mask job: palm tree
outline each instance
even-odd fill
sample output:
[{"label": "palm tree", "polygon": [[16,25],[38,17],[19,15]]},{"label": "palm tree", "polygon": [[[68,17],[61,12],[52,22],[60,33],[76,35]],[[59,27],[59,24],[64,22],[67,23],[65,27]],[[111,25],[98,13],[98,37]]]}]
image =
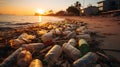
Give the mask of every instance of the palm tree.
[{"label": "palm tree", "polygon": [[79,1],[75,1],[77,2],[74,4],[76,8],[80,10],[81,4]]}]

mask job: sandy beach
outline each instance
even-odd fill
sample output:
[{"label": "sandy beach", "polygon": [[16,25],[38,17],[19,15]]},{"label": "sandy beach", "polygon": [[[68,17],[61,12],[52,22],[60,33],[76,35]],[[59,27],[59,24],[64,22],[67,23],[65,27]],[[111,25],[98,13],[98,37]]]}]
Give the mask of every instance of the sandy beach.
[{"label": "sandy beach", "polygon": [[[119,47],[120,39],[120,17],[110,17],[94,16],[88,17],[66,16],[54,16],[58,18],[66,19],[64,22],[64,20],[60,22],[56,23],[51,23],[52,22],[48,23],[50,22],[43,24],[45,23],[41,24],[40,23],[28,24],[24,23],[22,24],[18,24],[18,26],[17,27],[12,26],[6,27],[1,27],[0,30],[0,46],[1,50],[0,52],[2,57],[0,58],[0,62],[1,62],[6,58],[10,56],[15,50],[15,47],[11,45],[12,41],[11,39],[19,38],[17,37],[19,36],[23,33],[27,33],[32,35],[36,35],[36,37],[33,41],[32,39],[33,44],[34,42],[36,43],[40,42],[40,43],[42,42],[43,44],[43,41],[41,41],[41,37],[43,36],[39,35],[38,31],[43,30],[41,29],[45,29],[47,31],[52,29],[56,29],[57,27],[53,28],[50,27],[50,25],[54,25],[52,26],[54,27],[55,24],[57,25],[61,24],[59,25],[64,25],[64,23],[70,23],[72,22],[73,26],[75,21],[75,25],[77,23],[81,23],[83,22],[85,26],[86,24],[87,29],[91,30],[92,32],[92,30],[96,32],[95,39],[96,41],[97,39],[100,44],[100,45],[96,43],[91,43],[93,44],[89,43],[89,44],[91,47],[93,46],[93,48],[91,48],[91,50],[93,49],[93,52],[96,48],[97,51],[96,52],[100,49],[99,48],[103,50],[106,54],[111,56],[120,61],[120,57],[119,59],[120,53],[119,54],[120,50],[120,45]],[[60,41],[62,42],[59,43],[55,42],[52,44],[59,44],[64,45],[62,44],[66,41],[68,40],[64,40],[63,36],[59,38],[63,38],[63,39],[64,42]],[[73,34],[71,35],[76,37],[78,35],[73,35]],[[44,59],[41,57],[45,55],[43,55],[39,58]],[[32,43],[30,42],[29,42],[25,41],[27,43]],[[63,28],[66,29],[67,29],[67,27]],[[101,36],[96,36],[96,35],[100,35]],[[36,57],[39,55],[35,55]],[[71,30],[73,31],[76,29]],[[97,47],[94,47],[95,45]],[[16,26],[16,24],[14,25]],[[88,34],[90,34],[89,32]],[[93,39],[92,37],[91,39]],[[23,42],[24,43],[24,39]]]},{"label": "sandy beach", "polygon": [[[87,23],[88,24],[88,28],[89,28],[98,32],[103,33],[101,34],[105,35],[105,38],[99,38],[102,39],[104,41],[102,45],[99,46],[100,48],[105,49],[111,49],[120,50],[120,17],[108,17],[96,16],[93,16],[89,17],[65,17],[63,18],[74,20],[80,20]],[[111,51],[104,51],[109,55],[111,55],[120,61],[120,53],[119,52]]]}]

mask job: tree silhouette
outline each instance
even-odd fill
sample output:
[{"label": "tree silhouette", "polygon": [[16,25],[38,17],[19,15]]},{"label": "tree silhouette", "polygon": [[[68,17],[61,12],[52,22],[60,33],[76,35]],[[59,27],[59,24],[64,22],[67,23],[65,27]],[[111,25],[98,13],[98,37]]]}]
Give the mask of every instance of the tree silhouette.
[{"label": "tree silhouette", "polygon": [[81,3],[78,1],[77,0],[74,4],[74,6],[70,6],[66,9],[69,15],[70,14],[78,16],[80,15],[80,11]]},{"label": "tree silhouette", "polygon": [[78,16],[80,13],[79,9],[75,8],[77,7],[71,6],[66,9],[68,13]]},{"label": "tree silhouette", "polygon": [[77,0],[75,4],[74,4],[77,9],[80,9],[81,5],[82,4],[78,1]]}]

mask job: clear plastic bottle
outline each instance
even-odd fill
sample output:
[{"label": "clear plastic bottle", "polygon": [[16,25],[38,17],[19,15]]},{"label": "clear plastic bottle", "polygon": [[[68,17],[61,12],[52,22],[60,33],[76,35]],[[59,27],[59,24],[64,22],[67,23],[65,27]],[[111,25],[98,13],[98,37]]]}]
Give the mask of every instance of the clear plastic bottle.
[{"label": "clear plastic bottle", "polygon": [[49,32],[41,36],[41,39],[46,46],[51,45],[53,41],[53,33],[51,32]]},{"label": "clear plastic bottle", "polygon": [[75,38],[76,36],[76,32],[74,31],[71,32],[65,37],[69,39],[71,38]]},{"label": "clear plastic bottle", "polygon": [[29,67],[43,67],[43,65],[41,61],[42,60],[36,59],[35,59],[30,63]]},{"label": "clear plastic bottle", "polygon": [[96,62],[98,59],[99,58],[97,54],[92,52],[89,52],[82,57],[73,62],[73,66],[78,67],[91,67],[92,64],[96,63]]},{"label": "clear plastic bottle", "polygon": [[76,40],[73,38],[72,38],[68,41],[68,45],[69,44],[73,46],[76,46],[77,44]]},{"label": "clear plastic bottle", "polygon": [[81,54],[80,50],[79,50],[73,46],[67,43],[64,43],[62,47],[63,51],[72,59],[75,60],[79,58]]},{"label": "clear plastic bottle", "polygon": [[58,57],[61,55],[62,51],[61,46],[57,45],[54,45],[48,52],[45,56],[45,58],[48,62],[51,66],[52,65],[56,62],[58,61]]},{"label": "clear plastic bottle", "polygon": [[57,35],[61,35],[62,33],[62,31],[58,28],[55,29],[55,34]]},{"label": "clear plastic bottle", "polygon": [[22,47],[23,47],[31,52],[31,53],[37,51],[35,50],[40,50],[44,48],[46,46],[42,43],[32,43],[28,44],[23,44]]}]

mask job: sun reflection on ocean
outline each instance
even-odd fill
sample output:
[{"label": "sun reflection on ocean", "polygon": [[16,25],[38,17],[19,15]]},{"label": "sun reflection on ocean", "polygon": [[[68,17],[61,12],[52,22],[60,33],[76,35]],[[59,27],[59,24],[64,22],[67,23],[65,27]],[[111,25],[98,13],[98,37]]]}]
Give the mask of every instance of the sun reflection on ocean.
[{"label": "sun reflection on ocean", "polygon": [[38,16],[38,22],[42,22],[42,17],[40,16]]}]

